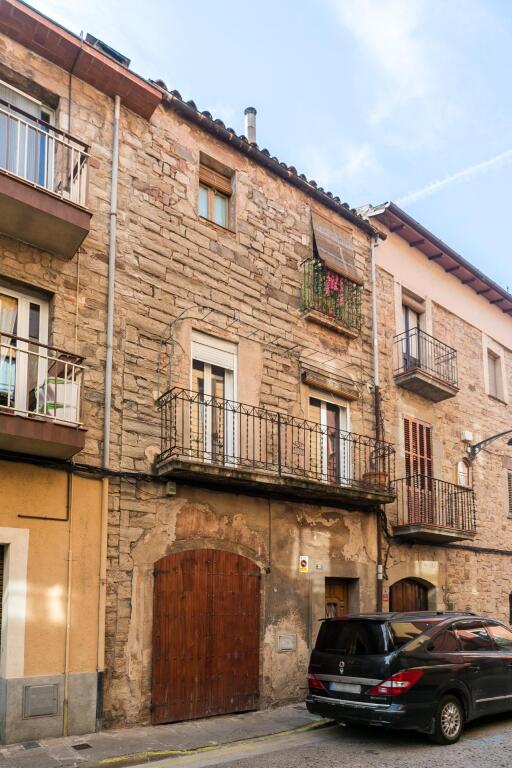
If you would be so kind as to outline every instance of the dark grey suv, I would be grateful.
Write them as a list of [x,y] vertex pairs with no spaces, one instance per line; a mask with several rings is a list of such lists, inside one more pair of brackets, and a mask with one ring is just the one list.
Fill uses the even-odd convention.
[[308,710],[340,721],[418,730],[429,734],[438,744],[453,744],[459,739],[465,723],[483,715],[512,710],[512,629],[496,620],[468,613],[440,613],[418,612],[344,616],[323,620],[310,661],[308,678],[309,692],[306,701]]

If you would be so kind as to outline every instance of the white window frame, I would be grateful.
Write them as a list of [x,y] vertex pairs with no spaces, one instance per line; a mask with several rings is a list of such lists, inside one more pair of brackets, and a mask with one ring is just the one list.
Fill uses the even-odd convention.
[[[192,390],[192,365],[194,360],[204,363],[204,371],[205,379],[204,394],[206,398],[212,397],[211,378],[211,372],[212,366],[222,367],[226,371],[225,382],[225,400],[236,401],[237,383],[237,365],[238,349],[236,344],[213,337],[193,330],[191,344],[190,385]],[[226,422],[224,427],[226,436],[225,457],[235,457],[235,451],[238,444],[237,424],[234,413],[227,411],[225,415]],[[212,437],[211,430],[208,430],[205,436],[204,450],[206,455],[212,455]],[[209,408],[206,403],[204,409]]]
[[[487,395],[505,403],[509,403],[504,349],[492,339],[483,334],[482,341],[484,384],[484,389]],[[489,352],[498,359],[495,361],[496,367],[497,395],[491,393],[489,383]]]
[[[0,293],[15,298],[18,302],[17,330],[15,336],[24,340],[17,340],[15,359],[16,370],[15,399],[14,406],[16,413],[23,414],[27,412],[26,408],[28,393],[27,389],[28,381],[29,335],[29,324],[30,304],[37,304],[40,308],[40,327],[39,344],[48,345],[49,323],[49,302],[44,299],[6,287],[0,282]],[[46,367],[45,356],[40,350],[38,360],[38,381],[43,381],[46,375]]]
[[[349,485],[352,479],[350,474],[351,462],[351,456],[350,443],[347,451],[347,444],[342,437],[341,432],[351,432],[350,424],[351,422],[349,401],[339,401],[310,391],[308,401],[308,408],[312,399],[320,401],[320,426],[325,432],[320,433],[320,448],[322,459],[322,467],[326,469],[322,473],[321,482],[329,482],[328,471],[327,436],[327,404],[333,405],[337,408],[340,415],[339,422],[339,474],[336,481],[341,484],[345,484]],[[345,416],[345,424],[343,427],[341,415],[344,410]],[[342,470],[345,467],[347,471]]]
[[4,678],[22,678],[24,674],[24,659],[25,631],[27,607],[27,582],[29,543],[29,529],[20,528],[0,527],[0,543],[6,547],[4,562],[4,586],[2,602],[2,622],[0,664],[0,676]]
[[[462,459],[457,462],[456,469],[456,484],[461,487],[466,488],[472,488],[472,475],[471,466],[467,459]],[[462,474],[461,471],[461,467],[465,468],[468,480],[468,482],[466,483],[461,482],[461,478]]]
[[[0,80],[0,86],[11,92],[20,96],[27,101],[31,102],[37,106],[39,114],[38,118],[42,120],[41,113],[48,115],[48,122],[50,126],[55,126],[55,110],[49,107],[38,99],[15,87],[6,81]],[[46,183],[44,188],[54,192],[54,172],[55,134],[49,133],[46,143],[47,163]]]

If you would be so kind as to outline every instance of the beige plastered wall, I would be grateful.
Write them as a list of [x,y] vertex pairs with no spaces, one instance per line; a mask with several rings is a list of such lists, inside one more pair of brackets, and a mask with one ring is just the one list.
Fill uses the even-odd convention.
[[[98,598],[101,519],[101,481],[74,476],[71,481],[71,498],[68,510],[68,474],[62,471],[8,462],[0,462],[0,489],[2,529],[21,529],[28,535],[28,559],[26,573],[26,592],[23,677],[64,673],[67,613],[68,551],[71,557],[70,652],[70,672],[88,672],[97,670],[98,630]],[[72,521],[72,531],[70,535],[68,511]],[[7,584],[5,589],[13,589],[17,586]]]

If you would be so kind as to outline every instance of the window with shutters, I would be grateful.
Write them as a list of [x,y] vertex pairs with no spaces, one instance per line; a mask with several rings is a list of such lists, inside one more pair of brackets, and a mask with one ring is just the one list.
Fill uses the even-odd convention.
[[198,212],[199,216],[225,228],[233,228],[232,194],[233,194],[232,184],[233,172],[216,162],[201,155],[199,171]]
[[410,477],[418,475],[426,477],[432,477],[433,473],[432,444],[432,427],[418,420],[411,418],[404,418],[404,434],[405,462],[406,476]]
[[408,518],[410,522],[420,522],[429,524],[434,522],[434,489],[432,453],[432,427],[414,418],[404,418],[404,427],[405,467],[406,472],[407,504]]
[[351,233],[324,219],[316,213],[312,213],[313,248],[312,257],[304,260],[304,279],[302,293],[302,303],[306,318],[337,329],[346,333],[354,338],[361,327],[362,278],[356,260]]

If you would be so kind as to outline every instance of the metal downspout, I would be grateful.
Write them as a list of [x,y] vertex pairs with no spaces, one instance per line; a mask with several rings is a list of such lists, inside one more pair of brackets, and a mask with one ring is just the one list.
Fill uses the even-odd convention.
[[113,346],[115,284],[116,254],[117,218],[117,198],[119,153],[120,96],[116,95],[114,101],[113,140],[112,155],[112,170],[110,216],[108,271],[107,318],[105,380],[103,446],[103,467],[108,469],[110,457],[110,432],[112,389]]
[[[102,465],[104,469],[109,469],[110,459],[111,412],[112,394],[113,346],[114,324],[116,256],[117,244],[117,213],[119,154],[120,115],[120,97],[116,94],[114,101],[112,152],[111,198],[110,204],[108,270],[106,351],[105,375],[104,410]],[[97,688],[96,729],[100,730],[102,723],[103,683],[105,648],[106,573],[108,522],[108,504],[109,484],[108,477],[102,479],[101,498],[101,516],[98,615],[97,660]]]
[[[376,440],[382,440],[381,427],[380,398],[380,380],[379,357],[378,330],[377,298],[376,275],[376,257],[375,250],[378,245],[378,237],[373,237],[371,243],[371,292],[372,302],[371,306],[372,314],[372,339],[374,404],[375,424],[375,436]],[[382,551],[382,530],[380,510],[377,510],[376,523],[376,534],[377,554],[376,609],[379,613],[383,608],[383,574]]]

